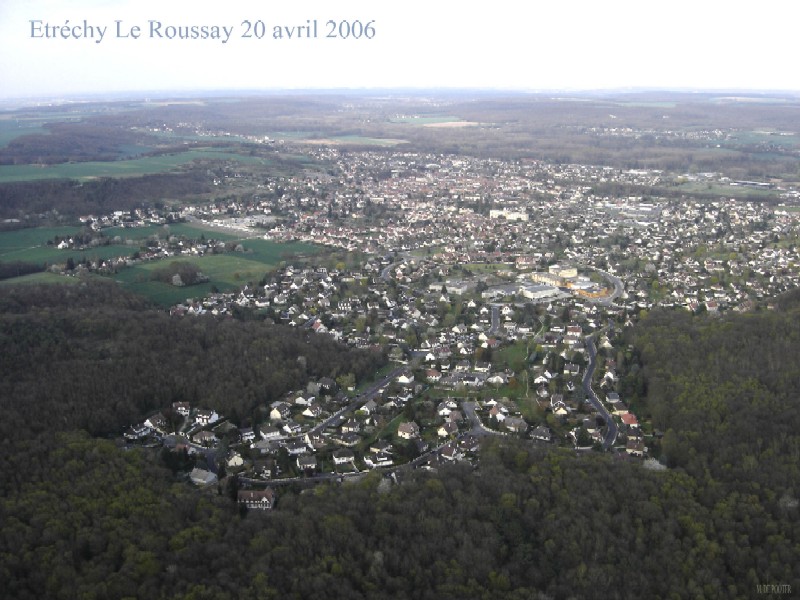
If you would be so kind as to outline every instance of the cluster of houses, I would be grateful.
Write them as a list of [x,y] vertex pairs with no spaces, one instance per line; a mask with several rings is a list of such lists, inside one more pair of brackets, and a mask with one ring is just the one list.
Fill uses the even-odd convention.
[[[626,279],[632,305],[672,304],[695,309],[709,302],[711,310],[744,309],[752,298],[774,294],[798,284],[797,249],[775,244],[776,240],[793,239],[798,214],[762,203],[731,199],[708,202],[704,200],[600,196],[591,192],[597,182],[647,186],[677,182],[691,176],[651,170],[624,170],[588,165],[558,165],[535,161],[512,163],[490,159],[407,152],[345,152],[326,147],[304,151],[337,165],[340,175],[326,178],[295,177],[269,184],[280,188],[281,197],[272,197],[268,210],[285,216],[268,234],[278,240],[297,239],[380,255],[390,249],[431,248],[431,255],[444,264],[479,262],[526,264],[529,268],[550,264],[561,254],[567,260],[614,273]],[[726,183],[720,174],[703,174],[706,182]],[[389,179],[373,176],[388,169],[392,175]],[[795,192],[789,188],[782,193],[789,199]],[[723,272],[725,283],[717,282]],[[592,289],[581,291],[591,297]]]
[[606,392],[606,403],[611,414],[619,418],[621,423],[620,431],[626,440],[626,445],[625,450],[627,454],[636,457],[643,457],[647,452],[647,447],[645,446],[643,434],[640,428],[638,419],[634,413],[630,411],[622,400],[617,392],[611,391]]
[[[240,427],[212,410],[191,407],[185,402],[175,402],[170,410],[156,413],[126,431],[124,437],[129,443],[157,440],[174,450],[207,457],[206,465],[195,467],[189,479],[200,486],[216,482],[218,469],[223,466],[227,473],[237,473],[247,478],[267,482],[280,477],[315,475],[323,472],[354,473],[406,463],[409,459],[436,448],[451,460],[461,459],[478,445],[474,440],[458,443],[468,424],[454,399],[442,401],[435,422],[423,427],[412,419],[402,420],[402,412],[418,385],[408,371],[403,371],[388,381],[382,393],[355,400],[335,389],[336,383],[326,377],[308,387],[310,391],[294,392],[270,405],[264,422],[254,427]],[[219,448],[225,448],[225,456],[219,456]],[[397,431],[391,433],[394,422]]]
[[[249,282],[234,294],[214,294],[173,307],[174,315],[230,314],[235,307],[257,310],[273,321],[327,335],[354,346],[385,348],[394,362],[409,366],[381,393],[348,412],[350,396],[328,390],[295,394],[269,406],[266,420],[255,428],[238,427],[214,412],[175,405],[169,418],[159,413],[126,431],[125,438],[135,442],[172,431],[176,413],[193,424],[186,431],[186,445],[200,452],[233,440],[225,467],[263,481],[292,473],[351,472],[394,466],[434,447],[436,460],[456,460],[469,454],[474,443],[461,405],[444,399],[431,416],[395,422],[426,388],[456,397],[520,385],[552,421],[527,422],[513,403],[484,396],[478,413],[482,426],[491,432],[525,436],[546,444],[561,440],[567,423],[574,442],[601,443],[604,425],[581,399],[580,378],[585,337],[613,320],[630,324],[640,312],[658,305],[710,311],[746,310],[753,301],[800,285],[798,245],[784,242],[796,238],[798,213],[755,202],[599,196],[592,191],[595,183],[659,185],[673,176],[652,170],[623,170],[585,165],[554,165],[536,161],[515,162],[409,152],[342,152],[332,147],[302,150],[335,166],[325,175],[271,178],[254,184],[260,192],[247,200],[227,199],[175,210],[171,218],[190,218],[221,226],[230,221],[274,240],[301,240],[364,254],[356,265],[284,265],[258,285]],[[637,420],[614,391],[613,371],[607,378],[606,406],[619,423],[626,454],[638,458],[648,452]],[[141,259],[226,250],[215,241],[191,241],[167,235],[142,251]],[[513,342],[533,345],[540,354],[521,371],[493,366],[492,356]],[[164,215],[141,212],[86,219],[92,228],[162,222]],[[214,472],[193,473],[193,480],[208,483]],[[242,500],[265,507],[274,498]],[[600,337],[599,348],[611,348],[609,337]]]
[[[643,169],[616,169],[603,166],[503,160],[407,151],[344,151],[332,146],[309,147],[304,145],[291,148],[332,166],[328,172],[271,178],[229,171],[216,177],[220,188],[250,186],[256,193],[165,209],[144,208],[82,218],[86,226],[97,231],[113,226],[134,227],[192,218],[211,225],[230,225],[250,234],[263,231],[274,240],[301,240],[381,257],[390,253],[424,249],[437,269],[460,264],[509,264],[520,270],[544,270],[560,260],[617,275],[625,281],[625,307],[632,311],[657,305],[712,311],[746,310],[754,299],[773,296],[800,283],[798,245],[791,243],[796,237],[798,213],[773,204],[734,199],[710,200],[602,196],[593,191],[598,183],[652,187],[693,181],[721,186],[742,183],[757,187],[757,182],[736,182],[716,173],[685,174]],[[157,246],[142,248],[142,259],[211,251],[210,244],[192,244],[169,236]],[[597,281],[573,279],[568,286],[574,295],[592,298],[605,293]],[[414,278],[401,267],[388,274],[398,283],[415,286]],[[789,201],[799,196],[798,191],[788,187],[774,191]],[[538,301],[539,290],[519,287],[519,291]],[[274,290],[277,301],[287,290]],[[350,273],[370,277],[369,271]]]

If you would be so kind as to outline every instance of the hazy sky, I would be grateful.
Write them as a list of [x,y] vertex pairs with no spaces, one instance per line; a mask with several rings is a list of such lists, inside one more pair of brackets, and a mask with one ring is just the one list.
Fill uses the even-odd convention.
[[[630,87],[711,89],[800,90],[794,1],[720,2],[713,0],[494,0],[490,2],[339,0],[0,0],[0,98],[34,97],[133,91],[311,88],[455,87],[537,90],[577,90]],[[170,35],[194,26],[201,39],[167,39]],[[298,32],[314,34],[314,29],[296,29],[316,21],[316,37],[298,37]],[[140,38],[129,37],[134,25],[139,27]],[[347,34],[348,39],[326,37],[329,33]],[[285,39],[275,39],[276,26]]]

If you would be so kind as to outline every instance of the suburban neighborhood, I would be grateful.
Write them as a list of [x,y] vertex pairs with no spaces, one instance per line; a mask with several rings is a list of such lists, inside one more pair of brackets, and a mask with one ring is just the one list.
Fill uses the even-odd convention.
[[[201,486],[217,481],[218,475],[235,474],[249,487],[307,478],[347,477],[375,469],[434,468],[441,461],[476,460],[477,438],[487,435],[515,435],[542,444],[585,450],[613,449],[622,460],[649,459],[648,442],[660,436],[620,392],[625,351],[621,334],[654,307],[712,313],[739,312],[798,285],[797,211],[737,198],[705,202],[682,198],[600,196],[593,191],[597,183],[652,185],[670,176],[658,171],[492,160],[414,153],[341,152],[332,146],[307,150],[313,158],[335,165],[335,175],[282,178],[267,182],[252,199],[172,207],[168,215],[154,210],[84,219],[100,235],[105,227],[190,222],[209,231],[201,240],[159,235],[137,258],[87,268],[121,269],[132,262],[219,252],[247,252],[248,239],[307,242],[347,252],[348,263],[329,264],[324,260],[289,263],[234,292],[214,293],[172,306],[172,315],[230,314],[239,309],[357,347],[384,352],[390,363],[372,382],[355,381],[353,376],[315,382],[262,409],[260,423],[234,423],[199,406],[173,405],[170,419],[160,414],[132,427],[125,438],[136,443],[156,435],[169,450],[203,457],[190,479]],[[214,180],[220,186],[240,187],[248,175],[233,171]],[[707,173],[683,176],[735,187],[748,186]],[[241,233],[243,241],[233,244],[214,240],[214,231]],[[273,500],[256,501],[246,495],[239,501],[268,509]],[[797,190],[782,191],[788,201]]]

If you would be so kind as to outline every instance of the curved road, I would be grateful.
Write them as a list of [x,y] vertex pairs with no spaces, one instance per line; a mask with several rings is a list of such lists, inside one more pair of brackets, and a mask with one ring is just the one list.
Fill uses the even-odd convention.
[[624,293],[624,287],[621,279],[618,277],[607,272],[594,267],[588,267],[599,273],[613,284],[615,290],[607,297],[596,300],[599,304],[610,305],[618,298],[622,297]]
[[607,425],[607,431],[602,445],[604,450],[608,449],[615,443],[618,433],[618,426],[611,415],[597,396],[591,386],[592,378],[596,365],[596,349],[593,341],[590,337],[587,341],[587,347],[589,354],[589,363],[586,369],[583,379],[583,388],[586,394],[587,400],[595,407],[605,420]]

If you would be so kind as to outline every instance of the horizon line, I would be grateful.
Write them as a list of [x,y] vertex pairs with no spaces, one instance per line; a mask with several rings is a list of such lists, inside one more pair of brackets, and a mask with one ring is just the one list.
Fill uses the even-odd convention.
[[0,97],[0,104],[58,102],[62,103],[107,100],[157,100],[175,98],[206,98],[211,97],[289,95],[380,94],[398,95],[403,94],[419,95],[424,94],[449,95],[453,94],[504,95],[547,95],[598,96],[653,93],[695,95],[733,95],[758,98],[763,97],[800,98],[800,90],[774,88],[743,88],[725,87],[715,88],[640,86],[624,86],[604,88],[525,88],[450,86],[446,87],[414,86],[383,87],[343,86],[339,87],[277,87],[273,88],[177,89],[126,90],[74,92]]

